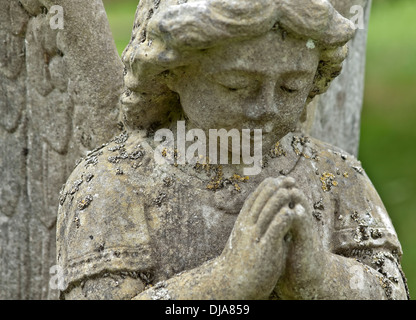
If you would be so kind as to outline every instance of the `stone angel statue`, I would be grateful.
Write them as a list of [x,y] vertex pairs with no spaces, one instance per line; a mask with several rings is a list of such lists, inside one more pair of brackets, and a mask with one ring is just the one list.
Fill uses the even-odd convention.
[[[401,246],[382,201],[356,158],[360,98],[354,95],[354,104],[340,86],[361,81],[352,72],[360,58],[354,57],[365,40],[348,18],[350,1],[304,0],[223,1],[219,0],[141,0],[138,6],[130,42],[119,61],[112,41],[101,1],[5,1],[0,21],[7,27],[2,28],[3,50],[1,70],[3,96],[1,107],[6,116],[1,133],[6,142],[1,161],[7,185],[2,186],[2,243],[11,246],[24,236],[33,240],[9,252],[2,249],[2,273],[31,268],[26,277],[36,272],[42,278],[48,269],[43,262],[54,254],[55,240],[51,235],[56,222],[56,263],[63,272],[66,283],[59,294],[62,299],[408,299],[406,280],[400,266]],[[260,172],[246,177],[244,163],[217,164],[216,160],[184,161],[177,145],[166,145],[158,157],[157,150],[165,141],[156,139],[161,129],[179,132],[183,123],[189,129],[208,137],[211,130],[261,129]],[[48,24],[52,5],[57,3],[64,9],[66,28],[54,31]],[[328,103],[334,100],[338,106],[356,106],[335,115],[339,125],[336,129],[330,122]],[[17,296],[23,295],[33,280],[20,277],[19,281],[7,280]],[[22,260],[30,262],[26,267],[7,265]],[[83,157],[73,168],[74,155]],[[341,73],[343,62],[350,74]],[[196,141],[192,135],[185,147]],[[42,252],[35,260],[31,252]],[[249,137],[250,143],[260,142]],[[59,201],[53,202],[59,191]]]

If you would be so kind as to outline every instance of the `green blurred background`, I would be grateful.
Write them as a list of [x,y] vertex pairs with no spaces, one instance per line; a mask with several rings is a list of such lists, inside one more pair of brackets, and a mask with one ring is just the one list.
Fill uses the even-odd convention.
[[[368,41],[365,95],[364,101],[359,158],[383,200],[399,236],[404,253],[402,263],[403,268],[406,274],[411,295],[416,294],[416,256],[416,96],[416,0],[374,0],[369,30]],[[134,15],[138,0],[104,0],[113,35],[120,55],[130,39]]]

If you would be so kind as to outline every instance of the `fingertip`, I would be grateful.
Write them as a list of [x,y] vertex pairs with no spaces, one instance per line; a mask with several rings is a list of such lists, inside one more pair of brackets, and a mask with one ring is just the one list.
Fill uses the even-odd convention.
[[297,204],[294,208],[294,210],[293,210],[296,214],[297,215],[304,215],[306,211],[305,207],[301,204]]
[[280,184],[280,183],[282,179],[281,177],[268,177],[264,179],[263,182],[268,182],[266,183],[276,185]]
[[296,180],[292,177],[285,177],[283,181],[282,182],[282,187],[287,187],[285,188],[294,187],[296,183]]
[[294,188],[290,190],[291,203],[294,203],[292,210],[297,204],[300,204],[305,207],[309,206],[308,205],[308,200],[303,192],[303,191]]

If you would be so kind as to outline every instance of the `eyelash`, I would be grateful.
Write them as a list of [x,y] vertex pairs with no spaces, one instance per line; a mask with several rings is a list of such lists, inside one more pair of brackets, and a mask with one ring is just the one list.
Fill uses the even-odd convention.
[[250,87],[251,86],[238,87],[226,86],[228,85],[221,84],[221,86],[222,86],[226,89],[232,92],[236,92],[237,91],[246,89]]
[[[293,89],[283,85],[281,87],[280,85],[280,90],[282,90],[284,92],[291,94],[293,94],[299,91],[298,89]],[[234,92],[245,89],[246,89],[251,86],[249,86],[238,88],[225,85],[220,83],[224,88],[230,90],[228,91]]]
[[[291,94],[293,94],[299,91],[300,90],[294,89],[293,89],[283,86],[281,86],[280,89],[284,92]],[[226,88],[230,91],[233,92],[240,91],[238,90],[247,89],[245,88],[235,88],[224,86]]]
[[234,92],[237,91],[246,89],[250,86],[238,88],[233,87],[223,86],[226,88],[230,91]]
[[292,89],[285,86],[281,86],[280,88],[282,91],[292,94],[290,93],[295,93],[299,91],[296,89]]

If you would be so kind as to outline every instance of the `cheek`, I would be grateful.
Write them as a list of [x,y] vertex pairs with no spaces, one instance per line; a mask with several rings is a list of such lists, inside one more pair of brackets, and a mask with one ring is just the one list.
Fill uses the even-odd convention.
[[302,113],[306,105],[307,98],[309,94],[309,90],[301,90],[303,91],[296,94],[288,95],[282,97],[276,102],[280,108],[280,112],[283,116],[285,115],[293,117],[299,117]]
[[200,129],[208,129],[215,128],[214,126],[220,116],[221,117],[222,110],[216,102],[214,93],[209,95],[206,92],[206,88],[195,83],[195,84],[192,88],[188,86],[180,88],[177,91],[179,95],[182,109],[186,116],[193,125]]
[[310,92],[308,91],[297,94],[281,96],[275,100],[277,113],[271,122],[274,123],[271,125],[275,128],[280,128],[281,132],[286,132],[295,129],[298,122],[301,116],[306,105],[306,98]]
[[206,128],[215,128],[218,126],[225,127],[229,127],[241,120],[243,107],[246,101],[232,92],[227,92],[221,87],[208,85],[205,83],[201,83],[195,80],[192,85],[188,83],[186,86],[178,86],[178,92],[180,99],[182,108],[189,120],[198,125],[201,129]]
[[205,101],[199,97],[196,97],[195,94],[189,94],[189,92],[184,92],[186,93],[179,94],[182,108],[185,114],[189,120],[195,123],[199,124],[203,122],[207,119],[207,115],[209,114],[209,109],[207,106]]

